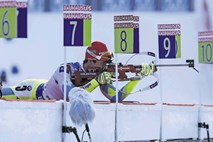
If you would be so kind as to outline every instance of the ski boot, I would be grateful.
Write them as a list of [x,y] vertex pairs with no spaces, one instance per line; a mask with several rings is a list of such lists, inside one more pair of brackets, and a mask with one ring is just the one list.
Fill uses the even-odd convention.
[[0,81],[0,98],[2,98],[2,91],[1,91],[3,84],[2,86],[2,81]]

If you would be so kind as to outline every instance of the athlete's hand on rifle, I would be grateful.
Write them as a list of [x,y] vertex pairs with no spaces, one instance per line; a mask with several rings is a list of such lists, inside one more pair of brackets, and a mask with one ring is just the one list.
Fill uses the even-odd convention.
[[152,75],[156,70],[157,72],[157,69],[155,65],[153,64],[142,64],[141,67],[141,71],[135,74],[138,76],[145,76]]
[[102,72],[102,73],[98,75],[96,79],[100,85],[107,84],[109,84],[111,81],[111,75],[112,77],[111,73],[107,72]]

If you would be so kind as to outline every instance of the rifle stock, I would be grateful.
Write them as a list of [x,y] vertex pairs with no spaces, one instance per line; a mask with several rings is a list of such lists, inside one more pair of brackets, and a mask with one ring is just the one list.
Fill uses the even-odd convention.
[[90,81],[98,75],[98,73],[87,73],[78,71],[77,70],[73,76],[71,76],[71,81],[77,86],[82,86]]

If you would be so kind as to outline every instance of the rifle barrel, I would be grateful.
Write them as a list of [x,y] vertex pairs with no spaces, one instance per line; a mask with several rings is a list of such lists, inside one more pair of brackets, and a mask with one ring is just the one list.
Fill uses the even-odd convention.
[[154,66],[159,67],[170,67],[183,66],[189,66],[189,64],[158,64]]

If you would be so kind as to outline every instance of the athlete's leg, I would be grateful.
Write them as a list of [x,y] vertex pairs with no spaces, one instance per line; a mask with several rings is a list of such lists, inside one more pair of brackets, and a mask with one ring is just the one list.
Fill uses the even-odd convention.
[[2,98],[2,91],[1,93],[2,86],[2,82],[0,82],[0,98]]
[[[118,102],[120,102],[124,100],[127,96],[131,94],[133,90],[139,82],[139,80],[133,80],[135,81],[130,81],[123,87],[118,91]],[[115,102],[116,100],[116,89],[113,85],[109,84],[105,84],[100,86],[101,90],[101,91],[105,97],[107,97],[111,102]]]
[[17,98],[14,93],[13,90],[14,87],[12,86],[8,86],[10,87],[2,87],[0,90],[1,94],[1,98],[4,99],[10,100],[13,99],[11,100],[17,99]]
[[14,89],[14,93],[19,99],[24,100],[36,100],[37,98],[36,92],[39,86],[44,83],[46,82],[46,80],[36,79],[29,79],[25,80],[16,85],[16,87]]

